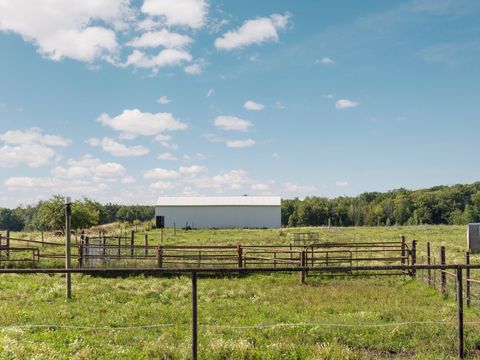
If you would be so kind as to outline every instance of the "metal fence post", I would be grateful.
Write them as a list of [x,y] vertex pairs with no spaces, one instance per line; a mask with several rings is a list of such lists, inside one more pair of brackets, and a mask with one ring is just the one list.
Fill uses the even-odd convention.
[[6,230],[6,246],[7,248],[6,255],[8,259],[10,256],[10,230]]
[[65,207],[66,223],[65,229],[66,233],[65,252],[65,267],[67,271],[66,276],[66,297],[70,300],[72,296],[71,281],[71,273],[68,271],[71,267],[71,217],[72,213],[71,204],[72,206],[70,197],[66,197]]
[[[427,264],[430,265],[431,265],[431,249],[430,242],[427,242]],[[427,271],[428,280],[428,284],[430,287],[432,280],[431,274],[431,270],[429,267]]]
[[[417,242],[416,240],[412,240],[411,249],[411,265],[414,266],[416,265],[417,256],[416,255],[416,246]],[[413,277],[417,276],[416,275],[416,269],[414,268],[412,268],[411,275]]]
[[463,302],[463,292],[462,283],[463,279],[462,272],[462,267],[458,266],[456,270],[457,284],[457,299],[458,331],[458,359],[464,359],[464,325]]
[[466,301],[467,307],[470,307],[471,299],[471,292],[470,273],[470,267],[469,269],[470,261],[470,254],[471,253],[467,252],[465,254],[465,264],[467,265],[466,270]]
[[[442,267],[441,274],[441,291],[444,297],[448,296],[447,295],[446,288],[446,274],[445,269],[446,268]],[[446,246],[441,246],[440,249],[440,263],[443,267],[446,264],[445,247]]]
[[197,329],[198,331],[197,324],[197,274],[196,272],[192,272],[192,360],[196,360],[198,359],[197,336]]
[[[305,251],[301,251],[300,256],[300,265],[301,267],[305,267],[306,265],[306,253]],[[301,270],[300,273],[300,280],[301,284],[304,284],[305,282],[306,273],[305,270]]]

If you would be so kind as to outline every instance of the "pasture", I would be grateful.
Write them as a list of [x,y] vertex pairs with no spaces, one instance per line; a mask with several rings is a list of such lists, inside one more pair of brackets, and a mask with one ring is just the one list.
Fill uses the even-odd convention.
[[[456,356],[456,303],[453,297],[444,299],[440,293],[418,280],[405,276],[332,278],[309,276],[305,285],[300,284],[296,275],[286,274],[262,274],[234,277],[199,277],[198,285],[199,359],[354,359],[385,358],[448,359]],[[189,277],[148,277],[108,278],[73,274],[73,300],[66,301],[64,295],[64,278],[59,275],[1,275],[0,280],[0,357],[7,359],[63,359],[67,358],[84,359],[188,359],[190,355],[190,305],[191,287]],[[162,245],[245,245],[282,244],[290,242],[290,233],[307,230],[319,232],[321,240],[344,242],[398,240],[401,234],[418,241],[419,263],[428,240],[432,243],[432,254],[437,254],[440,246],[446,246],[448,263],[462,262],[465,249],[465,226],[418,226],[414,227],[285,229],[279,230],[201,230],[187,231],[166,229]],[[465,348],[469,357],[474,359],[480,348],[480,311],[476,303],[465,311]],[[150,244],[159,245],[161,237],[159,230],[148,231]],[[38,234],[11,234],[16,237],[38,238]],[[141,245],[144,234],[138,231],[134,240]],[[474,254],[472,263],[479,262]]]

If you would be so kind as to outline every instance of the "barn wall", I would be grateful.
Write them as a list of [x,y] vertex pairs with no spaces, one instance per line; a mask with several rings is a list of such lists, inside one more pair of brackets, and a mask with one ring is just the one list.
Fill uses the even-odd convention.
[[281,225],[281,210],[280,206],[163,206],[157,206],[155,210],[157,216],[165,216],[165,227],[173,229],[174,221],[177,228],[184,227],[186,223],[193,228],[241,228],[245,227],[250,228],[279,228]]

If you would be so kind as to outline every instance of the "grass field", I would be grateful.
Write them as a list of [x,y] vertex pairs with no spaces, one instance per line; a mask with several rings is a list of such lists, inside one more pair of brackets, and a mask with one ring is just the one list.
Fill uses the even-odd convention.
[[[309,277],[305,285],[300,284],[295,274],[277,274],[225,278],[199,278],[199,357],[205,359],[346,359],[391,358],[442,359],[456,358],[456,304],[454,298],[445,299],[436,291],[419,281],[404,277],[391,277],[324,279]],[[0,279],[0,359],[7,359],[106,359],[188,359],[190,354],[190,279],[186,277],[159,278],[153,277],[108,278],[73,275],[74,300],[64,300],[64,278],[60,276],[37,275],[33,276],[3,275]],[[417,227],[307,229],[320,232],[321,239],[331,241],[396,240],[402,233],[410,241],[417,238],[420,257],[427,241],[431,242],[435,255],[441,245],[447,246],[447,262],[461,262],[465,248],[465,227],[423,226]],[[163,244],[242,244],[289,243],[289,233],[306,229],[258,230],[198,230],[186,232],[178,229],[175,237],[170,229],[165,231]],[[471,359],[480,353],[480,324],[480,308],[474,306],[466,310],[466,348]],[[159,230],[149,231],[150,243],[158,244],[160,237]],[[137,242],[142,243],[143,233],[137,233]],[[161,324],[169,325],[164,327],[149,327]],[[32,325],[50,325],[45,327],[32,327]]]

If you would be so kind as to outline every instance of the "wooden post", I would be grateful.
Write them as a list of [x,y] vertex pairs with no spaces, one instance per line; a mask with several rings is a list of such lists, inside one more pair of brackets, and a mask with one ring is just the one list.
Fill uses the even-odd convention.
[[131,256],[133,259],[134,255],[134,241],[135,233],[132,229],[131,233],[130,244],[130,248]]
[[465,282],[466,288],[466,301],[467,307],[470,307],[471,299],[471,292],[470,273],[470,268],[468,267],[470,264],[470,254],[471,253],[467,252],[465,254],[465,263],[467,266],[465,272],[466,270],[466,284]]
[[42,230],[41,234],[42,248],[44,245],[44,233]]
[[[431,249],[430,242],[427,242],[427,264],[430,265],[431,265]],[[427,273],[427,282],[430,287],[431,285],[431,279],[432,281],[431,274],[431,270],[432,269],[428,268]]]
[[458,359],[464,359],[464,324],[463,301],[463,292],[462,283],[463,279],[461,266],[458,266],[456,271],[457,281],[457,306],[458,328]]
[[83,246],[85,246],[81,243],[78,248],[78,264],[79,268],[82,268],[83,266]]
[[[416,245],[417,241],[416,240],[412,240],[411,247],[411,264],[412,266],[416,265],[417,258],[416,253]],[[411,275],[413,277],[417,276],[416,275],[416,269],[412,268]]]
[[148,235],[146,234],[144,235],[145,247],[145,256],[149,257],[148,256]]
[[[444,297],[446,297],[447,294],[446,289],[446,275],[445,268],[442,268],[441,273],[441,291]],[[446,247],[442,246],[440,248],[440,264],[444,266],[446,263],[445,248]]]
[[121,236],[119,236],[118,239],[117,257],[120,258],[121,256]]
[[243,268],[243,247],[242,249],[241,245],[237,245],[237,254],[238,268]]
[[106,249],[106,236],[104,235],[102,236],[103,252],[103,260],[106,261],[107,254]]
[[[66,232],[65,255],[65,266],[67,270],[71,268],[71,217],[72,213],[71,204],[71,198],[67,196],[65,206],[66,222],[66,226],[65,228]],[[71,273],[67,271],[66,276],[66,297],[70,300],[72,296],[71,283]]]
[[6,255],[8,259],[10,256],[10,230],[6,230],[6,246],[7,248]]
[[158,268],[162,268],[163,266],[163,250],[162,246],[158,246],[157,249],[157,266]]
[[197,276],[196,272],[192,272],[192,360],[196,360],[198,359],[197,348],[197,330],[198,332],[197,323]]
[[[306,253],[305,251],[301,251],[300,256],[300,265],[301,267],[305,267],[306,265]],[[305,282],[306,273],[305,270],[301,270],[303,271],[300,271],[300,280],[301,284],[304,284]]]
[[[401,264],[402,266],[405,265],[405,259],[406,249],[405,236],[402,235],[401,238]],[[403,271],[404,273],[406,272],[404,271]]]

